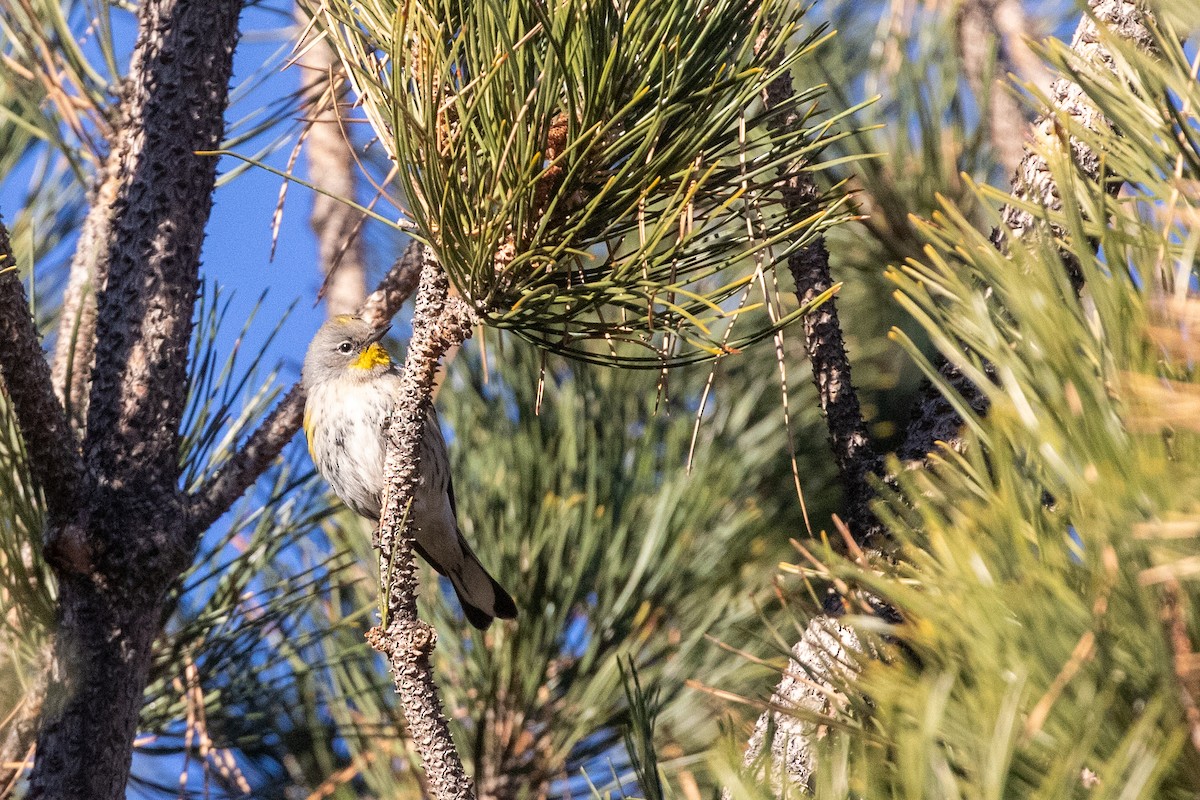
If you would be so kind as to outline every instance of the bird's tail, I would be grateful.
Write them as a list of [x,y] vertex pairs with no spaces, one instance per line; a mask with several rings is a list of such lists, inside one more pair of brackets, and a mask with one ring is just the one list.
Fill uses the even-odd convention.
[[452,565],[439,563],[426,552],[417,542],[418,553],[441,574],[449,579],[454,588],[467,620],[475,627],[482,630],[487,628],[495,618],[512,619],[517,616],[517,609],[511,596],[486,570],[471,549],[464,537],[458,532],[458,544],[462,554]]

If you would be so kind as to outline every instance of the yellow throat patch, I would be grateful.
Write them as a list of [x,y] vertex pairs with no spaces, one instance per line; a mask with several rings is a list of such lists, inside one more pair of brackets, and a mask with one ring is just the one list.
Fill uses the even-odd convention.
[[363,351],[350,363],[350,367],[354,369],[365,370],[370,370],[380,366],[386,366],[391,363],[389,355],[383,347],[378,343],[374,343]]

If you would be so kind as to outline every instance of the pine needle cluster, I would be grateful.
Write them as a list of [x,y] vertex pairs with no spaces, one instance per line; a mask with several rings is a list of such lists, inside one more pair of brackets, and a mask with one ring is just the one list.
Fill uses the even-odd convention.
[[[1110,125],[1088,128],[1063,115],[1057,120],[1061,136],[1077,139],[1102,156],[1101,180],[1087,180],[1058,148],[1044,147],[1063,202],[1056,210],[1024,204],[1041,224],[1018,239],[1000,226],[1001,249],[949,201],[920,227],[925,253],[890,272],[899,301],[934,343],[987,397],[987,415],[978,415],[905,336],[897,334],[966,420],[970,433],[964,451],[940,450],[928,471],[896,471],[896,485],[881,505],[896,551],[877,561],[826,558],[799,571],[848,591],[849,623],[865,641],[861,658],[846,667],[822,724],[813,790],[816,797],[1193,797],[1200,786],[1200,716],[1197,712],[1197,591],[1194,549],[1200,533],[1200,448],[1196,266],[1200,96],[1181,33],[1166,23],[1154,31],[1155,56],[1106,32],[1117,70],[1079,63],[1063,45],[1049,49],[1050,63],[1079,83]],[[1021,200],[982,186],[973,186],[981,207]],[[891,626],[869,612],[882,600],[904,620]],[[1078,264],[1084,288],[1077,295],[1067,265]],[[1125,181],[1120,195],[1110,191],[1113,180]]]

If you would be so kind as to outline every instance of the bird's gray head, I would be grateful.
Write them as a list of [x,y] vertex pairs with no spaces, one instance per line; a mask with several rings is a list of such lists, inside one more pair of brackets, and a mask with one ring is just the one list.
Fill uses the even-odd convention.
[[314,337],[307,351],[302,371],[304,386],[308,389],[322,382],[348,377],[365,379],[390,369],[392,361],[379,342],[390,328],[374,329],[368,322],[354,315],[338,315],[325,322]]

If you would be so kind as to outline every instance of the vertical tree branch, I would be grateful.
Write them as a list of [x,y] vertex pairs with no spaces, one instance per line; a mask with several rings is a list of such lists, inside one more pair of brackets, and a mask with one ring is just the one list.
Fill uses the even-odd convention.
[[52,377],[55,391],[77,436],[82,438],[85,427],[95,348],[97,296],[104,286],[107,276],[108,245],[117,191],[120,183],[117,161],[118,151],[114,147],[100,169],[90,194],[90,206],[82,227],[70,268],[67,286],[64,293],[52,365]]
[[409,342],[402,380],[388,428],[388,458],[384,470],[386,481],[377,537],[380,582],[384,583],[386,616],[382,623],[367,633],[367,640],[388,659],[411,736],[425,766],[427,779],[435,800],[474,800],[475,794],[454,745],[433,676],[430,656],[438,634],[416,615],[416,562],[413,556],[412,520],[408,514],[420,476],[420,446],[432,405],[433,382],[443,354],[469,336],[473,317],[465,303],[448,297],[449,283],[433,255],[427,252],[413,311],[413,336]]
[[[859,544],[868,544],[880,534],[880,524],[869,506],[875,495],[869,477],[880,472],[880,461],[872,446],[851,376],[851,369],[835,301],[832,297],[804,318],[805,347],[809,358],[821,408],[825,415],[834,459],[839,471],[845,495],[844,503],[847,525]],[[788,265],[796,285],[796,294],[801,304],[808,303],[834,286],[829,267],[829,257],[824,238],[820,237],[811,244],[798,248],[789,258]],[[802,219],[817,212],[820,202],[820,193],[803,164],[792,164],[785,167],[789,174],[782,202],[791,219]],[[769,85],[764,95],[765,106],[774,108],[786,102],[794,95],[791,74],[784,72]],[[799,111],[794,109],[774,122],[780,135],[796,135],[802,123]]]
[[[15,414],[24,441],[29,471],[42,491],[47,507],[48,524],[55,528],[63,525],[77,509],[78,490],[82,475],[82,465],[67,419],[53,393],[50,370],[45,358],[14,261],[7,230],[0,220],[0,391],[6,394]],[[50,664],[49,651],[40,649],[34,661],[34,677],[9,722],[7,734],[0,738],[0,797],[5,797],[25,770],[24,763],[30,756],[36,735],[36,722],[44,700]],[[38,542],[28,542],[29,547],[38,547]]]
[[179,493],[179,428],[187,397],[187,363],[201,248],[215,184],[216,158],[196,156],[195,151],[214,149],[221,141],[241,0],[147,0],[139,6],[139,29],[122,103],[113,163],[117,179],[108,230],[97,229],[98,263],[108,264],[107,278],[97,296],[96,347],[84,453],[89,478],[81,506],[62,537],[87,554],[86,560],[52,559],[60,587],[53,664],[39,731],[30,798],[113,800],[124,796],[137,721],[166,589],[191,559],[197,539],[186,523],[186,510]]
[[[804,318],[805,341],[820,404],[826,418],[832,450],[845,492],[846,523],[856,542],[868,546],[879,543],[884,530],[869,505],[876,495],[870,477],[881,472],[881,462],[871,443],[851,379],[850,366],[835,302],[832,297]],[[830,654],[839,656],[858,641],[852,632],[829,616],[814,618],[793,649],[788,668],[772,696],[771,707],[822,711],[829,693],[813,687],[831,688],[833,677]],[[813,725],[776,710],[762,713],[748,742],[743,764],[759,778],[767,780],[777,796],[785,796],[784,783],[806,786],[812,772],[815,755],[812,747]],[[789,264],[800,303],[808,303],[833,286],[828,253],[823,236],[789,256]],[[785,166],[790,172],[782,203],[792,219],[800,219],[818,210],[820,192],[802,163]],[[763,100],[769,108],[787,102],[794,93],[790,74],[784,72],[769,85]],[[794,134],[802,124],[798,112],[794,110],[775,122],[782,134]],[[732,796],[726,790],[723,800]]]
[[209,5],[187,0],[162,0],[141,6],[139,33],[117,142],[119,183],[108,245],[108,275],[104,291],[99,294],[96,359],[85,450],[90,468],[128,485],[173,486],[178,473],[178,427],[187,398],[187,361],[201,245],[210,210],[217,158],[194,155],[195,151],[216,149],[224,132],[224,113],[240,3],[227,0],[211,7],[214,15],[207,26],[201,18]]
[[388,658],[411,738],[421,756],[434,800],[474,800],[474,791],[455,748],[433,676],[430,655],[436,643],[436,631],[417,617],[417,575],[413,547],[412,518],[408,515],[420,477],[421,440],[431,411],[433,388],[439,361],[449,348],[460,344],[470,335],[473,315],[463,301],[448,297],[448,281],[431,252],[427,250],[415,303],[413,329],[396,403],[389,427],[383,503],[377,537],[382,588],[386,593],[386,619],[367,634],[371,644]]
[[363,215],[335,197],[354,199],[357,185],[357,165],[339,111],[339,103],[346,90],[346,83],[333,49],[323,37],[308,47],[300,63],[304,73],[306,103],[309,126],[307,137],[307,156],[310,182],[334,196],[314,192],[310,224],[317,238],[320,264],[325,274],[323,292],[329,316],[352,313],[364,302],[366,295],[366,274],[361,236]]
[[[1064,140],[1058,121],[1064,115],[1088,130],[1111,128],[1111,124],[1088,98],[1082,87],[1064,75],[1051,83],[1051,107],[1033,122],[1033,141],[1041,150],[1069,148],[1070,158],[1087,180],[1098,181],[1101,177],[1101,157],[1079,139]],[[1082,18],[1072,36],[1071,49],[1079,61],[1115,69],[1116,61],[1100,38],[1100,24],[1149,53],[1154,50],[1153,38],[1147,29],[1146,22],[1150,17],[1142,0],[1091,0],[1088,7],[1092,13]],[[1053,210],[1061,209],[1061,199],[1058,188],[1045,157],[1031,146],[1027,146],[1025,155],[1012,180],[1012,192],[1018,199]],[[1031,213],[1009,203],[1002,211],[1003,226],[993,232],[993,242],[1001,248],[1004,235],[1011,235],[1019,238],[1035,230],[1040,224]],[[1119,189],[1120,180],[1113,184]]]
[[[1052,81],[1050,95],[1052,106],[1033,121],[1033,139],[1011,181],[1011,193],[1021,201],[1052,210],[1061,209],[1061,197],[1044,152],[1057,150],[1070,157],[1086,181],[1098,181],[1102,179],[1100,157],[1079,139],[1064,137],[1058,120],[1064,116],[1093,131],[1112,126],[1078,84],[1064,76]],[[1115,68],[1115,59],[1101,40],[1098,24],[1147,51],[1154,51],[1153,39],[1145,26],[1151,17],[1140,0],[1090,0],[1090,13],[1079,21],[1070,46],[1079,61]],[[962,448],[962,418],[935,386],[926,386],[897,455],[905,462],[922,461],[941,441],[957,449]],[[1001,210],[1002,224],[992,232],[992,243],[1003,252],[1008,237],[1021,238],[1035,233],[1042,224],[1030,211],[1009,203]],[[977,413],[986,413],[987,401],[982,392],[963,377],[953,365],[944,361],[940,368],[942,376]],[[1063,252],[1064,266],[1077,291],[1082,290],[1082,277],[1078,263],[1069,253]],[[1119,191],[1122,181],[1113,179],[1108,185],[1109,192]]]

